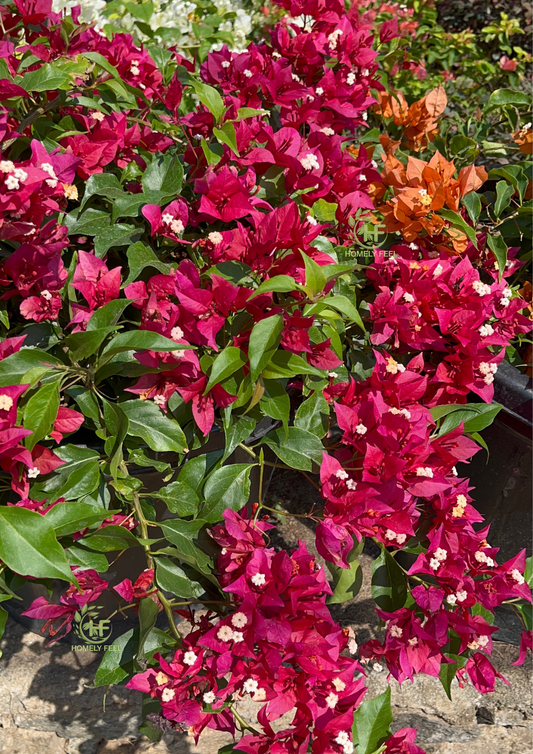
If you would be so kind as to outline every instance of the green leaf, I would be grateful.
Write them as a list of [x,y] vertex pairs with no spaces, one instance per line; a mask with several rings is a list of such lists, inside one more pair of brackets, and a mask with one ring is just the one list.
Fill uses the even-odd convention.
[[472,243],[477,250],[477,238],[475,230],[465,222],[465,220],[457,213],[451,210],[443,208],[439,210],[438,214],[449,222],[455,227],[460,229]]
[[452,701],[451,688],[451,684],[457,673],[457,670],[465,666],[467,658],[459,655],[452,654],[445,656],[453,661],[449,663],[442,662],[439,673],[439,678],[448,698]]
[[186,349],[187,345],[178,344],[172,340],[164,337],[158,333],[146,330],[133,330],[127,332],[119,333],[110,341],[102,352],[102,356],[108,356],[125,351],[136,350],[134,351],[150,350],[158,352],[166,352]]
[[478,432],[491,425],[499,412],[503,407],[498,404],[483,404],[468,404],[446,416],[441,426],[439,436],[441,436],[451,431],[464,422],[464,431],[468,433]]
[[90,198],[95,195],[105,197],[109,199],[114,199],[124,194],[124,191],[117,177],[111,173],[95,173],[89,177],[85,185],[83,197],[80,204],[80,209],[82,209]]
[[213,127],[213,133],[219,142],[228,146],[233,151],[236,156],[239,156],[237,145],[235,129],[233,123],[227,121],[221,128]]
[[181,561],[189,564],[204,574],[210,574],[210,566],[211,560],[208,555],[195,545],[193,540],[197,539],[200,530],[208,522],[199,519],[192,521],[186,521],[178,519],[162,521],[160,525],[164,535],[170,542],[176,546],[176,555]]
[[225,427],[225,449],[222,457],[222,461],[226,460],[240,443],[247,439],[252,433],[256,426],[256,421],[250,417],[245,415],[238,418],[234,423],[227,427]]
[[347,559],[349,564],[349,568],[341,568],[331,563],[327,563],[329,569],[332,575],[334,584],[334,593],[327,598],[327,604],[341,604],[356,597],[360,590],[363,581],[362,570],[358,558],[363,549],[365,539],[361,539],[352,549]]
[[305,288],[310,290],[315,294],[322,292],[327,282],[327,277],[323,268],[312,259],[302,252],[300,253],[304,261],[305,269]]
[[105,424],[108,435],[105,446],[105,450],[109,458],[109,466],[111,475],[116,481],[118,473],[118,469],[123,460],[123,452],[122,445],[128,433],[129,427],[129,420],[121,405],[112,403],[104,400],[103,404]]
[[86,332],[96,331],[105,328],[112,327],[117,324],[122,314],[127,307],[134,300],[126,299],[119,299],[111,301],[95,311],[87,323]]
[[274,354],[262,372],[264,379],[279,379],[293,377],[299,374],[309,374],[317,376],[321,378],[325,377],[324,371],[310,365],[301,357],[295,354],[281,350],[274,353]]
[[44,482],[36,486],[46,494],[48,504],[52,503],[60,497],[64,497],[68,500],[78,499],[93,492],[98,486],[100,481],[99,454],[94,451],[72,445],[66,445],[55,450],[56,455],[65,462]]
[[294,423],[295,427],[308,431],[320,438],[324,437],[328,430],[330,409],[326,401],[318,391],[316,391],[302,403],[297,410]]
[[529,587],[533,587],[533,556],[531,556],[526,559],[526,567],[523,575],[526,582]]
[[109,564],[105,555],[94,552],[76,543],[65,551],[69,564],[82,566],[85,568],[93,569],[100,573],[102,573],[108,570]]
[[374,754],[390,735],[390,725],[393,719],[391,707],[391,690],[389,686],[385,692],[378,696],[363,702],[356,710],[354,714],[353,731],[353,742],[356,746],[357,754]]
[[475,228],[480,215],[482,207],[481,202],[480,195],[474,192],[472,192],[463,197],[462,202],[465,207],[472,222]]
[[297,289],[300,287],[293,278],[287,275],[277,275],[260,284],[258,288],[251,295],[248,300],[252,299],[257,296],[267,292],[289,292]]
[[167,557],[156,557],[155,561],[156,565],[156,582],[161,589],[174,595],[186,599],[195,599],[201,596],[205,591],[203,587],[196,581],[191,580],[187,575],[184,570]]
[[[7,611],[5,609],[0,607],[0,639],[2,638],[4,633],[8,615]],[[0,657],[2,656],[2,652],[0,650]]]
[[501,235],[495,235],[487,234],[487,239],[486,237],[487,244],[493,253],[498,263],[499,273],[499,280],[501,280],[507,261],[508,246]]
[[200,143],[201,146],[208,165],[217,165],[222,158],[223,154],[223,147],[219,144],[213,144],[209,145],[204,137]]
[[515,187],[503,179],[496,184],[496,200],[494,204],[494,213],[496,218],[499,218],[503,210],[507,208],[515,191]]
[[124,283],[124,287],[137,279],[142,271],[147,267],[152,268],[163,274],[168,274],[171,266],[158,259],[153,250],[142,242],[138,241],[127,248],[127,254],[129,269],[128,277]]
[[264,393],[260,400],[260,407],[264,414],[278,421],[282,421],[284,426],[288,427],[290,408],[290,398],[286,391],[285,385],[275,380],[263,380]]
[[47,63],[36,70],[25,74],[20,85],[28,92],[41,92],[68,88],[70,81],[70,74],[64,70],[55,65]]
[[338,205],[335,203],[328,202],[323,199],[319,199],[312,206],[314,217],[321,223],[335,222],[336,212]]
[[57,382],[50,384],[44,385],[31,397],[26,405],[24,412],[24,427],[32,431],[32,435],[25,438],[26,447],[31,451],[37,443],[49,434],[52,429],[58,411],[60,398],[59,393],[59,385]]
[[172,155],[168,154],[154,156],[153,160],[147,168],[142,178],[142,184],[144,191],[161,191],[170,194],[179,194],[182,187],[184,173],[182,164],[176,155]]
[[281,315],[277,314],[263,319],[255,324],[251,333],[250,337],[248,354],[250,363],[250,370],[252,382],[256,382],[257,378],[274,354],[280,342],[283,329],[283,319]]
[[[105,652],[100,665],[96,673],[94,683],[95,687],[117,684],[132,676],[135,670],[133,663],[139,639],[139,628],[128,630],[113,642],[112,647]],[[173,644],[175,640],[157,628],[152,628],[144,643],[144,653],[146,657],[151,657],[162,648]]]
[[202,519],[210,523],[215,523],[223,519],[223,510],[228,509],[239,511],[248,501],[250,493],[250,472],[255,464],[231,464],[217,469],[210,475],[205,484],[204,491],[205,503],[200,512]]
[[116,224],[111,227],[105,228],[96,234],[94,241],[95,256],[103,258],[106,252],[112,247],[129,245],[133,241],[137,241],[143,233],[142,229],[131,225],[123,224]]
[[110,511],[77,501],[73,502],[58,503],[47,511],[45,515],[45,519],[54,529],[56,536],[63,536],[81,531],[85,528],[101,522],[112,515]]
[[237,111],[238,120],[243,120],[249,118],[268,114],[269,110],[251,108],[247,107],[240,107]]
[[76,541],[76,543],[98,552],[109,552],[123,550],[133,547],[140,546],[140,544],[136,537],[127,529],[118,525],[109,525]]
[[498,89],[491,94],[484,108],[484,112],[487,113],[496,108],[511,105],[519,108],[524,107],[529,108],[530,104],[530,99],[527,93],[523,92],[519,92],[509,89]]
[[386,612],[393,612],[403,607],[407,598],[407,592],[406,579],[400,567],[389,552],[382,548],[379,557],[373,561],[372,568],[372,581],[371,585],[372,597],[380,609]]
[[145,642],[149,634],[155,625],[159,610],[159,605],[149,597],[145,597],[139,601],[139,610],[138,614],[139,620],[139,642],[137,652],[137,658],[144,658],[144,648]]
[[324,447],[318,437],[310,432],[296,427],[289,427],[287,433],[282,430],[276,430],[267,434],[262,441],[272,449],[282,462],[294,469],[309,471],[313,471],[313,463],[320,467],[322,460]]
[[232,346],[228,346],[218,354],[212,365],[208,383],[203,394],[205,395],[216,385],[227,378],[239,369],[246,365],[248,361],[246,354],[239,348]]
[[68,336],[64,341],[64,345],[70,350],[72,361],[78,362],[86,359],[97,351],[105,339],[110,333],[114,332],[115,328],[111,326],[74,333]]
[[128,401],[118,404],[129,420],[129,434],[143,439],[152,450],[159,452],[173,452],[182,453],[187,445],[185,436],[179,424],[172,418],[162,412],[160,408],[150,401],[144,401],[138,400]]
[[36,348],[28,348],[13,354],[4,359],[0,363],[0,386],[8,386],[22,383],[24,375],[30,370],[39,367],[48,367],[51,371],[54,366],[60,364],[59,360],[45,352]]
[[170,511],[177,514],[181,517],[194,516],[197,514],[200,502],[199,498],[194,489],[180,479],[167,485],[156,493],[152,493],[152,496],[164,501]]
[[121,77],[118,71],[104,56],[99,53],[95,52],[82,52],[81,54],[83,58],[85,58],[97,64],[104,70],[112,75],[116,79],[120,81]]
[[0,558],[10,569],[19,574],[36,578],[56,578],[72,583],[77,583],[68,564],[64,550],[58,542],[52,525],[39,513],[15,506],[7,507],[1,506],[0,511]]
[[222,115],[224,114],[225,108],[224,102],[221,96],[216,89],[206,84],[191,80],[191,83],[199,100],[203,103],[212,114],[217,124],[221,119]]
[[100,232],[102,232],[110,226],[111,218],[107,212],[93,208],[88,208],[80,215],[79,208],[64,217],[64,223],[68,229],[68,235],[84,235],[93,236]]
[[366,331],[366,329],[359,313],[355,305],[356,301],[355,298],[355,294],[353,294],[353,302],[345,296],[341,295],[330,296],[325,298],[323,303],[347,316],[350,320],[354,322],[364,331]]

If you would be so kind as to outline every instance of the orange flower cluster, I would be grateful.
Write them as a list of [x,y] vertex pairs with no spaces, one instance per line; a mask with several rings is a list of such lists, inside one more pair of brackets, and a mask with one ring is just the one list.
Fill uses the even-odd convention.
[[[432,90],[426,96],[409,106],[402,92],[379,92],[378,96],[379,102],[378,111],[385,118],[393,118],[394,124],[404,127],[402,142],[408,149],[417,150],[425,147],[434,139],[438,129],[437,119],[445,110],[447,103],[447,99],[444,88],[440,85],[436,89]],[[400,142],[394,142],[385,136],[385,143],[381,143],[387,153],[394,152]]]
[[521,153],[528,154],[533,154],[533,130],[530,123],[519,130],[512,134],[513,140],[519,145]]
[[387,187],[393,187],[394,197],[379,208],[384,217],[384,223],[388,233],[400,232],[406,241],[413,242],[424,233],[432,237],[445,233],[451,239],[451,253],[461,253],[466,247],[468,242],[466,236],[450,226],[437,212],[444,207],[457,212],[461,198],[480,187],[488,177],[484,167],[470,166],[463,168],[456,179],[454,161],[449,162],[437,151],[428,163],[410,156],[406,167],[392,154],[387,155],[382,176],[384,193]]

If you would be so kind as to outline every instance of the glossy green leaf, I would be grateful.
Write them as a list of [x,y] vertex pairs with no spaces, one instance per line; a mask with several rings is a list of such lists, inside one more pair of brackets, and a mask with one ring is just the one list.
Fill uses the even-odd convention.
[[0,558],[10,569],[19,574],[36,578],[56,578],[72,583],[76,583],[66,558],[64,550],[58,542],[52,526],[40,513],[16,506],[7,507],[1,506],[0,511]]
[[225,110],[224,102],[221,96],[215,88],[205,84],[192,80],[191,83],[199,100],[203,103],[212,114],[216,122],[219,122]]
[[380,609],[390,613],[403,607],[406,601],[408,592],[405,577],[399,565],[388,551],[382,548],[379,557],[373,561],[372,568],[372,580],[371,585],[372,597]]
[[28,348],[13,354],[4,359],[0,363],[0,386],[5,386],[22,384],[24,375],[32,369],[39,367],[47,368],[52,372],[55,366],[60,364],[59,360],[46,352],[36,348]]
[[168,274],[171,266],[163,262],[156,256],[153,250],[142,242],[138,241],[127,248],[127,254],[129,269],[128,276],[123,286],[128,285],[139,277],[140,273],[147,268],[151,268],[156,270],[162,274]]
[[472,222],[475,228],[478,221],[479,217],[481,213],[482,206],[480,197],[478,193],[472,192],[463,197],[462,202],[465,207]]
[[170,416],[163,413],[160,408],[150,401],[143,401],[138,399],[118,404],[129,420],[129,434],[143,439],[152,450],[159,452],[172,452],[182,453],[187,445],[186,438],[179,424]]
[[123,195],[124,191],[117,177],[111,173],[95,173],[89,177],[84,187],[84,194],[80,204],[80,210],[84,207],[87,202],[92,196],[105,197],[109,199],[114,199]]
[[182,186],[184,173],[182,164],[178,156],[167,153],[154,156],[153,160],[146,169],[142,178],[142,184],[144,191],[161,191],[170,194],[179,194]]
[[363,581],[362,570],[358,558],[363,549],[364,543],[364,538],[352,548],[352,549],[347,559],[349,564],[349,568],[341,568],[331,563],[327,563],[329,569],[333,578],[333,594],[327,597],[327,604],[341,604],[356,597],[360,590]]
[[54,422],[57,416],[60,399],[58,382],[50,384],[44,385],[29,399],[24,410],[24,425],[25,429],[31,430],[32,434],[25,438],[25,445],[31,452],[35,445],[49,434],[53,427]]
[[187,347],[163,336],[158,333],[146,330],[134,330],[129,332],[118,333],[107,345],[102,353],[102,357],[125,351],[135,350],[139,351],[144,350],[150,350],[158,352],[166,352],[186,349]]
[[256,426],[256,421],[249,416],[244,415],[240,417],[227,427],[225,427],[225,449],[222,457],[222,461],[226,460],[240,443],[247,439],[252,433]]
[[353,742],[356,746],[357,754],[374,754],[390,735],[390,725],[393,719],[391,707],[391,690],[389,686],[385,692],[378,696],[363,702],[355,711],[353,725]]
[[226,346],[216,357],[212,365],[207,385],[204,392],[204,396],[216,385],[226,379],[239,369],[248,364],[248,359],[245,353],[239,348],[232,346]]
[[85,528],[101,522],[112,515],[112,513],[104,509],[78,501],[74,502],[70,502],[58,503],[47,511],[45,519],[54,529],[56,536],[63,536],[81,531]]
[[495,235],[487,234],[487,239],[486,237],[487,244],[493,253],[498,263],[499,274],[500,281],[507,262],[508,247],[504,239],[501,235]]
[[191,580],[187,575],[184,570],[167,557],[158,557],[155,559],[156,567],[155,573],[157,585],[163,590],[183,599],[195,599],[201,596],[205,591],[203,587],[196,581]]
[[213,133],[214,135],[220,143],[225,144],[230,147],[230,148],[236,156],[239,156],[239,152],[237,146],[235,128],[232,122],[227,122],[221,128],[213,127]]
[[282,462],[292,468],[304,471],[313,471],[313,463],[317,466],[321,466],[324,448],[318,437],[310,432],[296,427],[289,427],[287,433],[282,429],[270,432],[264,437],[262,442],[269,446]]
[[496,200],[494,204],[494,213],[496,218],[499,218],[501,214],[509,205],[515,190],[514,186],[503,180],[497,182],[496,189]]
[[228,509],[239,511],[248,501],[250,490],[250,474],[253,464],[229,464],[214,471],[207,480],[204,487],[205,502],[200,511],[201,518],[210,523],[215,523],[223,519],[223,510]]
[[153,497],[163,500],[170,511],[182,517],[193,516],[197,514],[199,508],[200,500],[194,489],[181,480],[177,480],[160,489],[157,493],[152,493]]
[[255,324],[250,336],[248,355],[249,357],[251,378],[254,383],[261,372],[270,360],[277,349],[280,342],[283,329],[283,319],[281,315],[275,315],[264,318]]
[[316,390],[313,394],[304,400],[297,410],[294,422],[295,427],[308,431],[320,438],[324,437],[328,430],[330,409],[324,397]]

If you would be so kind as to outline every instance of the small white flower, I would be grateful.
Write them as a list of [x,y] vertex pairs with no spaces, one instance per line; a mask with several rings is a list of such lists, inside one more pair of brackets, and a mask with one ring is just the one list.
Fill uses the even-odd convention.
[[50,301],[53,297],[52,293],[46,289],[41,292],[41,297],[48,301]]
[[350,639],[348,645],[348,649],[351,654],[356,654],[358,650],[358,645],[355,639]]
[[495,562],[491,557],[487,557],[486,564],[489,567],[494,567],[495,563]]
[[219,629],[217,633],[217,637],[220,641],[227,642],[233,640],[234,633],[230,626],[224,625]]
[[186,665],[192,666],[197,662],[198,658],[197,654],[194,651],[190,650],[184,654],[183,661]]
[[246,615],[242,612],[237,612],[231,617],[231,622],[235,627],[240,628],[245,627],[248,623],[248,619]]
[[428,190],[423,188],[418,191],[418,192],[420,196],[426,196],[428,192],[426,191]]
[[244,635],[242,632],[238,631],[234,631],[233,634],[233,640],[235,643],[239,643],[244,640]]
[[315,91],[318,96],[320,96],[324,94],[324,91],[322,87],[317,87]]
[[360,423],[355,428],[356,433],[363,436],[367,433],[367,428],[364,424]]
[[420,477],[431,478],[433,478],[433,470],[429,467],[418,467],[416,470],[416,475]]
[[20,185],[18,180],[12,175],[8,175],[8,176],[5,181],[6,188],[10,190],[15,190],[19,189]]
[[418,639],[417,637],[413,637],[409,639],[408,640],[408,645],[411,646],[417,646],[418,644]]
[[352,742],[348,741],[343,747],[343,754],[353,754],[354,750],[354,746]]
[[366,182],[368,180],[366,175],[362,173],[362,174],[359,175],[359,181],[362,182]]
[[41,473],[39,469],[37,467],[33,467],[28,470],[28,478],[33,479],[37,477]]
[[477,294],[481,297],[491,294],[491,286],[485,284],[480,281],[481,280],[477,280],[472,282],[472,287]]
[[245,69],[243,72],[245,77],[247,78],[251,78],[253,74],[252,73],[249,69]]
[[354,74],[356,73],[350,72],[347,77],[347,84],[351,86],[352,85],[354,84],[356,80],[356,75]]
[[349,733],[344,731],[340,731],[335,740],[336,743],[342,746],[347,743],[350,739],[349,738]]
[[417,250],[420,248],[414,243],[410,243],[409,246],[410,249],[413,250]]
[[162,697],[161,697],[163,702],[168,702],[175,698],[175,690],[170,688],[165,688],[162,693]]
[[303,168],[306,170],[320,169],[320,165],[318,160],[316,156],[312,153],[308,153],[307,155],[301,156],[298,158]]
[[307,215],[307,221],[310,225],[315,226],[318,224],[317,220],[312,216],[311,215]]
[[256,586],[263,586],[266,582],[266,577],[264,574],[260,573],[256,573],[251,579],[252,583]]
[[161,686],[168,682],[168,678],[166,674],[161,671],[159,671],[155,677],[155,682],[156,680],[157,685]]
[[0,410],[2,410],[9,411],[12,407],[14,402],[12,398],[9,396],[1,393],[0,398]]
[[244,682],[243,687],[243,692],[248,693],[252,694],[256,692],[259,686],[258,682],[254,679],[250,678]]
[[485,324],[480,327],[479,330],[481,337],[489,337],[493,335],[494,333],[494,328],[489,324]]
[[215,245],[217,245],[223,242],[223,237],[221,233],[217,231],[215,231],[208,234],[208,240],[214,244]]
[[343,30],[338,29],[334,31],[328,36],[328,42],[330,50],[332,50],[336,49],[338,42],[338,38],[343,34]]
[[503,297],[499,300],[499,304],[505,308],[508,307],[510,302],[508,298],[504,297]]
[[348,479],[348,473],[343,469],[338,469],[335,474],[336,478],[341,479],[339,480],[344,480]]
[[434,558],[433,557],[430,561],[429,565],[431,569],[437,571],[440,566],[440,561]]
[[332,692],[330,692],[330,694],[326,697],[325,701],[328,708],[333,709],[335,708],[337,704],[339,699],[338,695]]
[[403,629],[396,625],[394,625],[390,627],[389,632],[392,637],[396,638],[400,638],[403,634]]
[[397,533],[396,541],[397,539],[397,543],[401,545],[405,543],[407,537],[406,534],[402,533],[398,534]]
[[368,119],[368,114],[365,110],[365,112],[363,112],[361,118],[366,122]]
[[346,687],[346,683],[341,679],[337,677],[334,677],[332,681],[333,684],[336,690],[336,691],[340,692],[344,691]]
[[467,599],[468,595],[468,594],[465,590],[461,590],[456,593],[457,602],[459,602],[459,603],[463,602]]
[[92,119],[98,122],[102,122],[103,121],[105,117],[104,113],[103,113],[99,111],[93,111],[90,116]]
[[222,68],[226,69],[230,68],[231,63],[228,61],[223,61],[221,64]]
[[467,499],[465,495],[461,494],[458,494],[456,500],[456,504],[461,507],[466,507],[467,503]]
[[434,277],[440,276],[443,271],[443,268],[441,264],[439,263],[435,268],[433,274]]
[[405,292],[403,296],[404,301],[407,303],[413,303],[415,300],[414,296],[411,294],[407,292]]
[[215,693],[213,691],[209,691],[203,694],[203,702],[206,704],[211,704],[215,701],[216,697]]
[[184,333],[182,329],[178,326],[175,326],[171,331],[171,339],[175,341],[179,341],[180,340],[184,337]]
[[452,472],[453,476],[457,477],[458,476],[458,472],[455,466],[453,467],[452,468]]
[[164,395],[155,395],[153,399],[154,403],[159,406],[164,406],[166,403],[166,399]]
[[62,184],[64,193],[64,195],[67,199],[74,200],[78,200],[78,188],[74,185],[66,184]]
[[376,161],[374,160],[371,161],[371,166],[375,169],[379,168],[378,167],[378,165]]
[[334,379],[338,377],[338,374],[335,372],[329,372],[328,374],[328,378]]
[[171,221],[173,222],[169,225],[172,231],[175,235],[178,235],[183,232],[184,228],[183,222],[179,219],[178,219]]
[[3,160],[1,161],[0,162],[0,172],[5,173],[9,173],[15,170],[15,164],[10,160]]
[[524,584],[525,580],[523,576],[519,571],[518,569],[514,569],[511,573],[511,577],[520,585]]
[[13,171],[13,176],[22,183],[27,179],[28,175],[24,170],[17,168]]
[[485,647],[488,645],[489,641],[489,636],[485,635],[478,637],[477,642],[481,648]]
[[450,605],[455,605],[457,601],[457,597],[455,594],[451,594],[446,597],[446,602]]
[[346,482],[346,486],[349,490],[354,491],[357,487],[357,483],[352,479],[348,479]]
[[266,692],[264,688],[258,688],[252,697],[252,701],[259,702],[264,701],[266,698]]
[[486,385],[490,385],[493,384],[494,380],[494,378],[493,374],[487,374],[483,379],[483,380]]
[[479,365],[479,370],[482,375],[486,375],[491,373],[490,364],[491,363],[485,362],[481,362]]
[[138,76],[140,73],[140,69],[136,63],[135,65],[136,61],[132,61],[132,65],[130,67],[130,73],[134,76]]
[[361,71],[361,75],[364,77],[368,77],[370,74],[370,73],[369,69],[365,68],[364,67]]
[[320,132],[323,133],[328,136],[332,136],[336,133],[335,132],[332,128],[328,127],[324,127],[320,129]]
[[375,663],[373,667],[373,669],[374,671],[379,673],[383,671],[383,667],[381,664],[377,663]]
[[170,213],[167,213],[163,214],[161,219],[163,224],[170,225],[174,220],[174,216]]
[[434,551],[433,556],[440,562],[444,562],[447,558],[447,550],[444,549],[439,547]]
[[513,293],[511,289],[509,288],[505,288],[502,293],[503,297],[508,298],[512,298]]
[[486,563],[487,561],[487,555],[482,551],[477,551],[474,556],[476,561],[480,563]]
[[293,73],[291,75],[293,81],[300,83],[301,83],[301,80],[297,74]]

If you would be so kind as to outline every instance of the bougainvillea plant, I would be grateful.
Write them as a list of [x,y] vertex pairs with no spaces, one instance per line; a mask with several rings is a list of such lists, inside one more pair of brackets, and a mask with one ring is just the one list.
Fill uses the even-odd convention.
[[[339,0],[279,0],[285,14],[262,42],[235,53],[224,46],[199,62],[160,45],[138,47],[126,33],[106,35],[78,16],[53,13],[48,0],[17,0],[0,8],[5,37],[0,50],[0,203],[1,293],[0,394],[2,497],[0,512],[1,600],[13,599],[24,582],[43,589],[24,614],[43,621],[51,642],[71,631],[77,612],[113,591],[123,614],[137,614],[140,627],[119,636],[96,672],[95,685],[123,684],[146,694],[144,732],[156,738],[163,730],[188,731],[197,739],[206,727],[235,734],[235,752],[323,754],[420,753],[412,728],[390,734],[390,697],[365,701],[367,669],[381,662],[400,683],[422,672],[440,678],[448,695],[453,678],[490,693],[499,675],[491,663],[494,608],[510,602],[525,624],[519,663],[532,643],[529,583],[532,577],[524,552],[502,564],[477,511],[463,464],[479,449],[481,431],[500,409],[492,404],[494,376],[509,344],[530,327],[512,277],[523,264],[518,246],[507,248],[498,224],[499,211],[477,193],[487,177],[484,168],[457,164],[435,144],[445,94],[435,89],[416,106],[386,93],[380,80],[381,44],[398,33],[389,23],[377,35]],[[275,525],[262,495],[265,470],[272,466],[319,474],[323,507],[308,512],[326,572],[302,543],[291,553],[270,546],[269,530]],[[353,630],[335,623],[328,606],[353,598],[360,583],[359,554],[367,537],[379,546],[371,583],[377,611],[386,626],[384,638],[358,646]],[[514,190],[496,188],[498,210],[518,213],[526,200],[528,162],[506,168],[502,180]],[[502,92],[490,107],[513,108],[515,143],[532,144],[518,93]],[[128,551],[138,552],[138,569],[118,584],[106,579],[106,571]],[[257,719],[245,720],[234,705],[245,696],[257,704]],[[69,585],[56,601],[45,592],[55,579]],[[258,477],[258,492],[251,498],[251,474]]]

